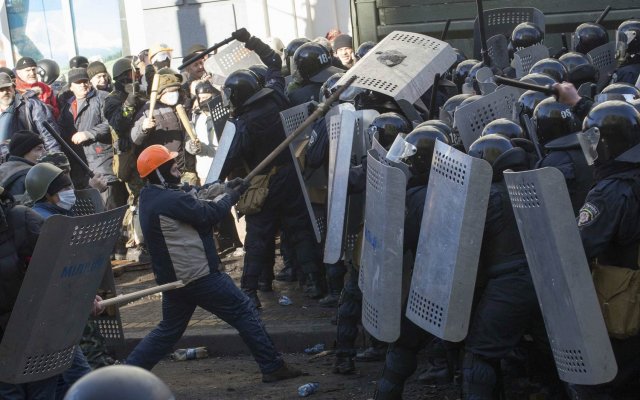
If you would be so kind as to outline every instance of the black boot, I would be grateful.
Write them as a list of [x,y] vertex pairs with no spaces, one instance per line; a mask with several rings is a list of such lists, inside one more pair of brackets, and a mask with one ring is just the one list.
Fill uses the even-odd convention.
[[255,289],[243,289],[243,292],[250,298],[254,305],[256,309],[261,309],[262,307],[260,300],[257,294],[257,290]]
[[275,280],[279,281],[288,282],[294,282],[296,279],[295,272],[292,266],[285,266],[282,270],[275,275]]
[[329,279],[328,278],[329,293],[323,298],[319,300],[319,304],[323,307],[332,308],[337,307],[340,299],[340,295],[344,286],[344,278],[341,276]]
[[351,374],[355,372],[355,365],[353,357],[349,356],[340,356],[336,355],[336,357],[333,366],[332,372],[335,374],[339,374],[346,375]]
[[320,280],[319,273],[308,273],[307,276],[307,286],[304,291],[307,293],[307,297],[314,299],[318,299],[323,298],[324,294]]

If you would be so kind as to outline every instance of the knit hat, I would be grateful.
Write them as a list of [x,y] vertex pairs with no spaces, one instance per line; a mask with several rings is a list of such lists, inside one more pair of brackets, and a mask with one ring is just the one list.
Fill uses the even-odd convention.
[[158,76],[159,76],[158,81],[158,95],[161,95],[164,90],[171,87],[180,87],[182,82],[181,76],[174,71],[168,68],[163,68],[157,72]]
[[30,131],[16,131],[10,141],[9,146],[9,152],[10,154],[18,157],[22,157],[34,148],[39,145],[45,144],[41,137],[37,134]]
[[0,72],[0,88],[4,88],[6,87],[13,86],[14,84],[12,79],[10,75],[6,73],[2,72]]
[[346,34],[341,34],[336,37],[333,42],[333,50],[337,50],[344,47],[352,48],[353,44],[352,37]]
[[85,80],[90,80],[90,79],[87,73],[87,69],[85,68],[73,68],[69,70],[68,75],[68,81],[71,83],[77,83],[78,81]]
[[15,68],[15,70],[20,70],[26,68],[33,67],[37,67],[37,65],[33,58],[27,57],[21,57],[17,62]]
[[51,196],[57,193],[62,189],[66,187],[72,186],[72,182],[68,175],[64,173],[61,173],[52,181],[47,190],[47,194]]
[[96,75],[102,73],[106,73],[108,74],[106,67],[102,62],[98,61],[95,61],[90,63],[86,69],[87,74],[89,78],[90,79],[91,79]]

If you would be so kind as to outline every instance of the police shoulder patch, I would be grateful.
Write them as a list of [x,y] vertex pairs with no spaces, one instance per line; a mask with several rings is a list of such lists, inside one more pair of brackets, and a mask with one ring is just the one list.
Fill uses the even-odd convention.
[[591,202],[586,202],[583,206],[580,211],[578,219],[578,226],[580,227],[589,225],[595,221],[600,214],[600,210]]

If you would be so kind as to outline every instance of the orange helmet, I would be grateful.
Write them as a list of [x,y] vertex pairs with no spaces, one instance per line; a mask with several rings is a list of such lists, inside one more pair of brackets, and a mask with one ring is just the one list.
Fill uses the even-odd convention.
[[162,164],[175,158],[179,154],[176,152],[171,152],[163,145],[156,144],[148,147],[142,151],[137,160],[137,170],[142,178],[146,177]]

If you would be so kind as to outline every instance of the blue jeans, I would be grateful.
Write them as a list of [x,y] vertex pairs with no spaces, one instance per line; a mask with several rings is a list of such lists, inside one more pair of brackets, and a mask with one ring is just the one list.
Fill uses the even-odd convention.
[[38,381],[30,382],[22,384],[12,384],[0,382],[0,398],[4,400],[55,400],[57,382],[60,375],[57,375],[50,378]]
[[141,341],[127,358],[126,363],[150,370],[166,355],[171,351],[186,329],[196,306],[200,306],[223,320],[239,331],[241,337],[250,350],[260,369],[263,374],[271,373],[283,366],[283,361],[261,321],[252,301],[238,288],[226,273],[215,272],[189,283],[186,287],[164,292],[162,302],[163,320]]
[[88,362],[79,345],[76,346],[74,351],[72,365],[59,376],[56,392],[56,400],[62,400],[70,387],[78,380],[92,371],[91,367],[89,366]]

